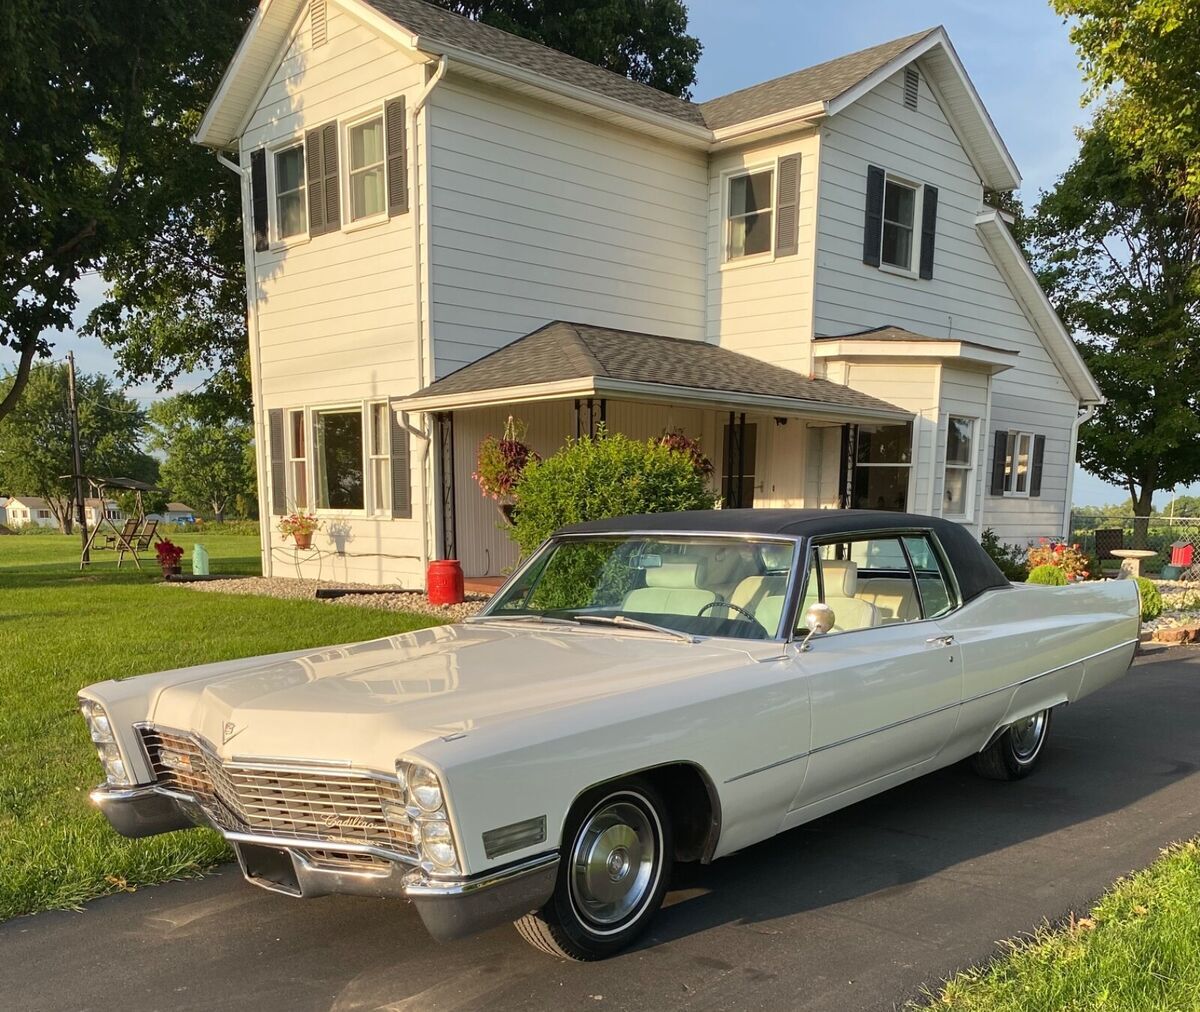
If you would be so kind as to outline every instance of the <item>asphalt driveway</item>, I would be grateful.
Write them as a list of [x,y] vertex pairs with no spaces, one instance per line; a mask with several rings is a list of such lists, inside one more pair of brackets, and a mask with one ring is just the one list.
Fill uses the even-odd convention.
[[1200,651],[1175,650],[1141,658],[1125,680],[1058,714],[1041,771],[1016,784],[983,781],[962,767],[942,771],[704,868],[682,868],[651,935],[635,950],[601,964],[564,964],[532,951],[508,927],[452,946],[431,942],[412,909],[395,902],[348,898],[295,901],[245,885],[233,869],[202,881],[177,883],[95,902],[85,913],[49,913],[0,925],[0,1007],[25,1010],[386,1010],[551,1009],[826,1010],[891,1009],[936,979],[994,954],[997,941],[1087,906],[1115,877],[1152,861],[1164,844],[1200,833]]

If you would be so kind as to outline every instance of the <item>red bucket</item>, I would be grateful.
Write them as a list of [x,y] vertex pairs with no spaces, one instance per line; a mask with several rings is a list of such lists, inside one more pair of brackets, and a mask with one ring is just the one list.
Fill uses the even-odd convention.
[[464,600],[464,576],[459,562],[453,559],[431,561],[428,566],[427,575],[427,595],[431,604],[440,605],[461,604]]

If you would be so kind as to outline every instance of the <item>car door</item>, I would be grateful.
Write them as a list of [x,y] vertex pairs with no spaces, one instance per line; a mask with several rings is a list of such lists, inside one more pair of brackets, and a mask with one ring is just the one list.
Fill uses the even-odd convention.
[[[953,734],[962,692],[962,664],[953,638],[938,623],[937,616],[953,610],[952,592],[935,553],[927,550],[922,557],[936,568],[914,571],[913,558],[927,543],[921,534],[843,538],[815,546],[810,555],[804,603],[820,599],[835,610],[835,631],[813,638],[795,662],[809,686],[812,720],[810,754],[806,779],[792,808],[815,803],[935,757]],[[846,619],[836,617],[840,606]],[[872,589],[860,591],[869,582]]]

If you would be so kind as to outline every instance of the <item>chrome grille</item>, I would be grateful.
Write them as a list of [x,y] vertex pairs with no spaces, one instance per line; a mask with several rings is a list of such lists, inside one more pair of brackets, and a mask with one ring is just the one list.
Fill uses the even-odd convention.
[[266,764],[224,763],[197,737],[147,726],[140,732],[158,784],[192,797],[218,825],[227,830],[332,843],[371,845],[416,859],[417,851],[414,827],[404,814],[404,799],[398,784],[363,771],[271,767]]

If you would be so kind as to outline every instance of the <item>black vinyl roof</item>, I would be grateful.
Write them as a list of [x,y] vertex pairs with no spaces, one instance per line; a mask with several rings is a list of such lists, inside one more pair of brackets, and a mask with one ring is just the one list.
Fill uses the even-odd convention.
[[947,556],[965,602],[990,589],[1009,586],[1009,582],[971,534],[958,523],[938,517],[888,511],[815,509],[762,509],[748,508],[643,514],[583,522],[562,528],[558,534],[586,534],[652,532],[673,533],[709,533],[816,538],[832,535],[852,535],[899,529],[923,529],[935,533]]

